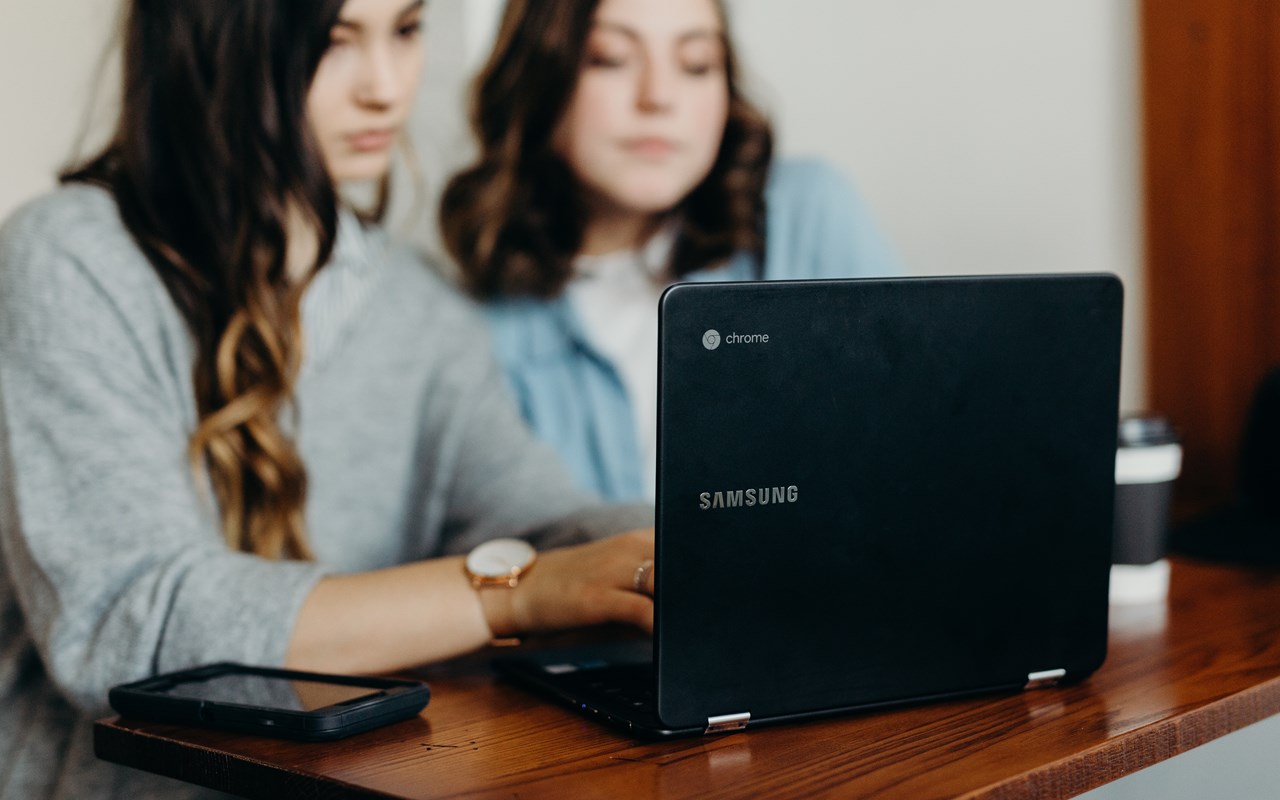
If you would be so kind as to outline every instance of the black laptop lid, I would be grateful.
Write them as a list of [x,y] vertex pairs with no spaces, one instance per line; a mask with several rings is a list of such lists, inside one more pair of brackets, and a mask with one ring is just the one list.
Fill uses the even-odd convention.
[[1022,685],[1031,673],[1062,669],[1075,678],[1096,670],[1105,653],[1123,287],[1114,276],[1073,275],[676,285],[662,296],[660,315],[656,653],[659,715],[668,726],[704,725],[710,717],[747,712],[755,720]]

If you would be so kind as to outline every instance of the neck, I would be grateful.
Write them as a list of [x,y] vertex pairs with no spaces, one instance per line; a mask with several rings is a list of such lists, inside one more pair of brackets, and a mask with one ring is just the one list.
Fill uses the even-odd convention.
[[577,254],[590,256],[601,255],[622,250],[640,248],[660,226],[663,219],[662,215],[649,215],[630,213],[593,213],[583,232],[582,242]]

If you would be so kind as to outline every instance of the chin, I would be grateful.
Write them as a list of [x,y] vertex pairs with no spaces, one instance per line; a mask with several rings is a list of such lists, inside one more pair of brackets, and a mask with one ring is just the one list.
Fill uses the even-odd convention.
[[628,176],[633,179],[615,181],[610,194],[620,206],[646,214],[664,213],[681,204],[705,176],[678,174],[673,170],[660,171],[652,170],[644,174],[635,174]]
[[627,193],[618,197],[619,205],[634,212],[649,215],[666,213],[679,205],[687,196],[690,190],[677,189],[675,190],[659,190]]
[[371,181],[380,179],[389,172],[391,158],[389,153],[361,153],[347,155],[337,159],[329,168],[330,174],[335,183]]

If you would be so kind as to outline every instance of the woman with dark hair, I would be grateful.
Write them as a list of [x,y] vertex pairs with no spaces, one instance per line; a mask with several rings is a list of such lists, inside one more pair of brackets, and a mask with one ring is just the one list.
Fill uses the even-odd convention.
[[580,485],[615,500],[653,499],[655,489],[657,298],[673,281],[820,278],[897,274],[896,260],[852,188],[832,169],[814,161],[773,162],[771,126],[740,89],[737,62],[720,0],[509,0],[491,57],[476,83],[471,120],[480,148],[478,163],[453,178],[441,201],[443,239],[470,289],[489,302],[496,351],[531,428],[558,451]]
[[[474,649],[496,636],[613,621],[652,627],[652,531],[581,543],[649,524],[649,509],[604,507],[575,489],[551,452],[531,438],[504,390],[481,318],[416,259],[339,200],[339,183],[384,179],[413,97],[422,59],[421,0],[132,0],[126,24],[123,105],[114,139],[101,154],[64,175],[62,187],[16,212],[0,230],[0,702],[0,797],[173,796],[195,789],[95,761],[89,722],[105,713],[108,687],[163,671],[223,660],[347,673],[387,672]],[[474,549],[497,558],[490,566],[458,556]],[[534,555],[528,544],[571,545]]]

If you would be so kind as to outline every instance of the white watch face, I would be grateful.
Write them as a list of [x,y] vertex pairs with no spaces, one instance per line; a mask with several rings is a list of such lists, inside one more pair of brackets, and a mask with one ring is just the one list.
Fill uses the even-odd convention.
[[509,538],[493,540],[483,543],[471,551],[466,560],[466,567],[473,574],[489,578],[497,578],[509,576],[523,570],[534,559],[536,552],[532,546],[525,541]]

